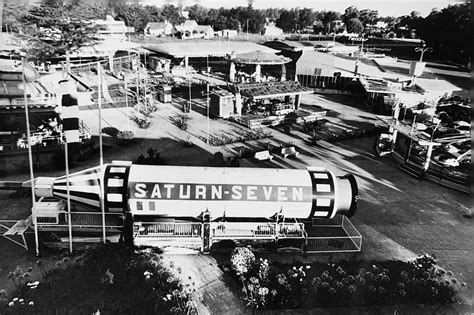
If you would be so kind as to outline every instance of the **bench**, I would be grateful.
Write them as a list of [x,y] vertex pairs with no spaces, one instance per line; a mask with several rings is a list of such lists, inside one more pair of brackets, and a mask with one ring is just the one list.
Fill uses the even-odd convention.
[[272,160],[273,158],[273,156],[268,152],[270,151],[266,150],[264,151],[256,152],[254,156],[254,158],[260,161],[267,160]]
[[281,149],[281,154],[285,159],[286,157],[294,155],[296,158],[299,154],[300,153],[296,151],[295,147],[291,146],[293,147],[286,147]]

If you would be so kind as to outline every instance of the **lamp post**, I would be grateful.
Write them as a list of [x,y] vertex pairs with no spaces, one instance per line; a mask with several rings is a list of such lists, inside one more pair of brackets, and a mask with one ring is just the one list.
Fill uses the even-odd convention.
[[419,52],[421,53],[419,62],[422,62],[423,58],[425,52],[431,52],[434,50],[430,47],[426,47],[426,43],[425,45],[424,43],[422,47],[418,47],[414,49],[416,51],[414,52]]

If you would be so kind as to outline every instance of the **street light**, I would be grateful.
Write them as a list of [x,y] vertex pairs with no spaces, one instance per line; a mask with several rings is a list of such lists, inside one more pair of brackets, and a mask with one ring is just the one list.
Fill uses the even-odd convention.
[[431,52],[434,50],[430,47],[426,47],[426,43],[425,45],[424,43],[422,47],[419,47],[415,48],[415,52],[421,52],[420,58],[419,62],[422,62],[424,53],[427,52]]

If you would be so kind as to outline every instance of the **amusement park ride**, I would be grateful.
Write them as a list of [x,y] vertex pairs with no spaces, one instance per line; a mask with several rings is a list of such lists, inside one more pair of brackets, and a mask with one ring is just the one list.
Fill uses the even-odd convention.
[[[307,235],[304,224],[297,221],[317,218],[352,217],[356,211],[358,196],[357,184],[354,175],[336,176],[325,168],[311,167],[305,170],[283,169],[228,168],[135,165],[130,162],[116,161],[59,178],[40,177],[35,180],[35,195],[39,200],[33,209],[33,219],[44,242],[52,235],[59,241],[67,243],[69,223],[73,228],[73,239],[101,242],[101,230],[108,241],[123,239],[133,239],[135,243],[151,245],[157,240],[164,239],[199,244],[201,251],[208,252],[213,241],[228,239],[236,240],[243,239],[261,240],[296,239],[304,240]],[[71,209],[65,208],[69,194]]]

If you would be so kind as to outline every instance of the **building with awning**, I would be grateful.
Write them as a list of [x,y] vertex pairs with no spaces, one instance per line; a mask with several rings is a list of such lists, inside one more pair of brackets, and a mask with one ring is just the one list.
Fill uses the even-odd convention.
[[[279,82],[270,82],[262,83],[242,84],[236,85],[236,89],[242,99],[242,104],[245,110],[257,104],[272,103],[283,110],[290,112],[299,109],[302,94],[309,94],[314,93],[312,89],[301,86],[299,83],[291,81],[283,81]],[[295,100],[292,102],[292,97]]]
[[[258,50],[256,51],[248,52],[237,54],[232,55],[230,59],[230,65],[229,78],[231,82],[236,81],[236,66],[243,65],[248,65],[255,66],[255,71],[252,76],[254,82],[262,82],[261,71],[261,67],[264,65],[274,66],[277,65],[281,66],[281,71],[280,80],[285,82],[286,76],[286,71],[285,64],[291,62],[291,59],[287,57],[276,55],[276,54]],[[239,82],[244,82],[239,79],[246,79],[245,75],[244,77],[237,76]]]
[[254,84],[242,84],[238,85],[238,87],[242,96],[251,100],[259,100],[263,99],[283,97],[292,96],[296,96],[304,94],[309,94],[313,93],[312,89],[308,88],[302,86],[296,82],[290,81],[284,82],[277,82]]

